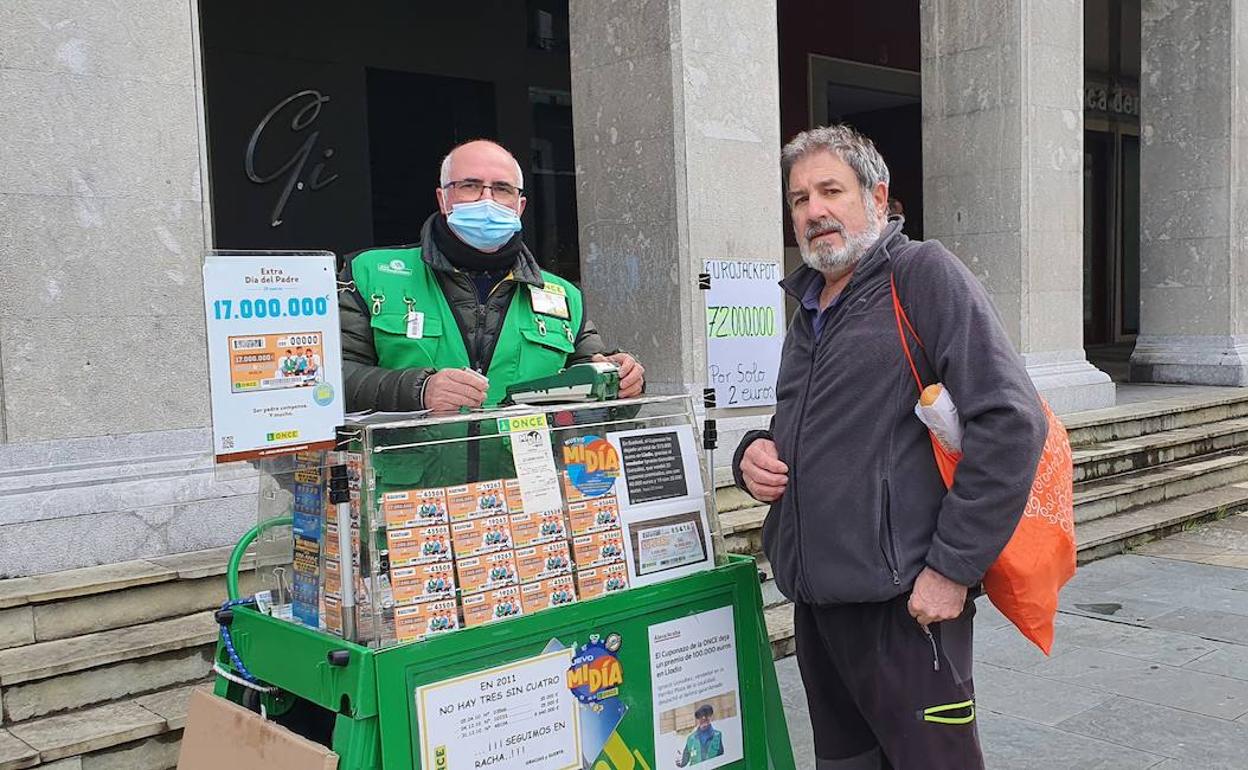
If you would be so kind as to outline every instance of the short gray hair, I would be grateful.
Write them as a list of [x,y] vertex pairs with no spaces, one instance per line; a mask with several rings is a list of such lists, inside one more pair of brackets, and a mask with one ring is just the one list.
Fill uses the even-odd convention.
[[831,152],[852,168],[865,195],[869,195],[880,181],[887,186],[890,182],[890,173],[886,163],[870,139],[845,123],[829,126],[812,128],[797,135],[782,148],[781,165],[784,188],[788,188],[790,172],[799,160],[814,152],[823,151]]
[[522,170],[520,164],[510,152],[500,144],[488,139],[474,139],[459,144],[452,148],[443,159],[440,168],[440,179],[439,186],[444,187],[450,182],[451,160],[452,154],[458,149],[469,143],[483,141],[493,144],[508,153],[512,158],[515,165],[515,169],[517,180],[517,188],[524,189],[524,179]]

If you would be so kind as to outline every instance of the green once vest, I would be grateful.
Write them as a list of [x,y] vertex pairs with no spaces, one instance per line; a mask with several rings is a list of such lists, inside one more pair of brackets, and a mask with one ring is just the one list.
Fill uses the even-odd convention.
[[[432,269],[422,261],[420,248],[375,249],[356,256],[351,268],[357,288],[369,307],[378,365],[390,369],[425,367],[437,369],[470,367],[472,362],[454,316]],[[490,382],[485,406],[496,406],[505,395],[507,385],[556,373],[564,368],[575,347],[575,338],[581,327],[583,308],[580,291],[570,283],[543,270],[546,291],[565,295],[570,318],[564,319],[534,312],[527,285],[517,285],[486,374]],[[424,315],[422,339],[406,337],[408,307]]]
[[680,766],[692,766],[723,755],[722,732],[712,729],[712,735],[704,753],[696,728],[687,738],[683,759],[685,760],[685,764]]
[[[370,250],[357,255],[352,262],[352,276],[368,310],[379,367],[390,369],[417,368],[468,368],[473,364],[451,308],[432,269],[422,260],[420,247]],[[570,319],[534,312],[527,284],[516,287],[485,375],[490,382],[484,406],[498,405],[510,384],[555,374],[566,366],[582,323],[583,305],[580,291],[570,283],[543,270],[546,291],[565,295]],[[375,456],[378,490],[442,486],[514,476],[507,439],[486,437],[461,443],[464,451],[448,451],[448,445]],[[405,442],[440,441],[470,438],[464,424],[417,429]],[[419,340],[407,337],[409,309],[423,314],[423,327]]]

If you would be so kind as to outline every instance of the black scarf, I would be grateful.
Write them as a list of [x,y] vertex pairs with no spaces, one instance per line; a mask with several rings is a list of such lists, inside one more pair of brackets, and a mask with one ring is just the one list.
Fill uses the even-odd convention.
[[518,232],[496,252],[488,253],[476,249],[463,242],[450,228],[444,215],[435,215],[432,225],[432,236],[437,247],[454,267],[467,273],[496,273],[508,271],[514,266],[520,254],[522,245],[522,235]]

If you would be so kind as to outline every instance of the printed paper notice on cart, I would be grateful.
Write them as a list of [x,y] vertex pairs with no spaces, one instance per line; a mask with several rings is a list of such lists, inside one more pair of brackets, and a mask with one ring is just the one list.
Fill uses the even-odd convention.
[[344,413],[339,326],[334,259],[331,253],[211,253],[205,257],[203,273],[215,457],[221,463],[333,446],[335,430],[343,421]]
[[630,585],[637,587],[664,581],[712,568],[714,564],[702,477],[693,431],[686,425],[607,433],[607,438],[620,457],[622,483],[617,483],[619,506]]
[[421,766],[425,768],[490,768],[494,770],[579,770],[582,766],[581,750],[580,709],[565,680],[574,653],[570,647],[478,672],[418,687],[415,692]]
[[655,746],[655,770],[673,770],[686,767],[714,769],[743,759],[743,738],[733,608],[728,606],[649,626],[653,717]]

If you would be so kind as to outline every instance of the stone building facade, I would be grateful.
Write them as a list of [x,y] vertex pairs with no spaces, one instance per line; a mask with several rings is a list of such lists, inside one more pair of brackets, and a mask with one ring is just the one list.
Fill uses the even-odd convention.
[[[1248,246],[1239,172],[1248,168],[1248,117],[1237,95],[1238,74],[1248,74],[1248,0],[1174,3],[1152,0],[935,0],[844,3],[841,17],[805,0],[531,0],[442,9],[393,0],[355,8],[319,2],[8,0],[0,6],[0,204],[0,578],[228,544],[255,518],[254,482],[218,478],[211,464],[200,263],[209,248],[356,248],[406,238],[432,206],[433,159],[455,140],[490,132],[520,152],[537,205],[526,217],[526,234],[551,266],[580,278],[596,321],[614,343],[644,359],[655,393],[700,389],[705,361],[697,274],[705,258],[795,260],[780,193],[779,148],[793,131],[835,117],[842,98],[912,133],[915,150],[893,172],[917,212],[912,228],[954,250],[984,280],[1037,385],[1060,412],[1112,405],[1115,385],[1087,356],[1091,253],[1099,248],[1089,218],[1115,222],[1114,342],[1135,342],[1130,376],[1145,381],[1248,385]],[[342,181],[322,192],[295,188],[282,230],[270,222],[278,185],[257,185],[242,174],[244,145],[268,107],[303,88],[330,95],[315,146]],[[1131,127],[1114,133],[1112,177],[1133,176],[1138,202],[1116,181],[1111,205],[1089,207],[1089,130],[1127,116]],[[272,158],[288,157],[310,134],[275,136]],[[727,421],[724,444],[760,417]],[[1109,62],[1094,83],[1092,59]]]

